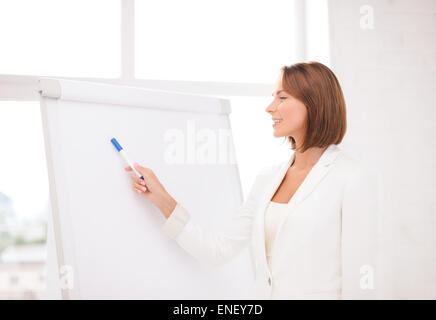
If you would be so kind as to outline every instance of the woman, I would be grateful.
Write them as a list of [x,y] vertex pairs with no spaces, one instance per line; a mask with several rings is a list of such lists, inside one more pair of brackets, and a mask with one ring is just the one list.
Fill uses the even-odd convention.
[[343,153],[337,145],[342,141],[346,130],[346,113],[344,97],[337,79],[331,70],[322,64],[312,62],[284,66],[275,88],[273,101],[266,109],[273,119],[274,137],[288,137],[294,151],[289,159],[281,164],[264,168],[257,176],[245,202],[238,210],[225,230],[213,237],[191,218],[185,208],[171,197],[150,169],[135,165],[145,178],[145,183],[132,174],[133,188],[136,192],[144,193],[151,202],[156,205],[167,219],[162,230],[195,258],[215,265],[224,263],[239,253],[246,245],[250,244],[256,278],[255,283],[257,298],[276,299],[359,299],[376,297],[375,273],[376,253],[376,198],[375,179],[355,160]]

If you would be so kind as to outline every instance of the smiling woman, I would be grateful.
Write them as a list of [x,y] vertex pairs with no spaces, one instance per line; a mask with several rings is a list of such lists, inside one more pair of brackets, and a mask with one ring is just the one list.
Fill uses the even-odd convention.
[[[285,66],[275,88],[275,98],[265,110],[274,118],[274,137],[289,137],[294,152],[283,162],[263,168],[256,177],[245,201],[234,214],[223,229],[215,233],[207,230],[191,216],[184,206],[165,191],[158,191],[153,199],[162,199],[160,203],[147,196],[155,205],[166,209],[161,211],[167,220],[162,227],[162,231],[198,260],[214,265],[222,265],[237,256],[246,246],[250,245],[255,273],[255,298],[264,299],[375,299],[378,294],[375,276],[377,265],[377,218],[378,212],[376,175],[337,146],[343,139],[346,129],[345,103],[339,83],[331,70],[317,61]],[[146,185],[160,185],[158,177],[153,174],[144,180]],[[145,172],[151,172],[149,168],[141,168]]]
[[303,152],[312,147],[324,148],[332,144],[340,144],[346,132],[346,110],[344,97],[339,83],[333,72],[323,64],[316,62],[310,63],[299,63],[289,66],[284,66],[276,84],[276,96],[272,103],[266,109],[272,116],[275,137],[287,136],[293,149]]

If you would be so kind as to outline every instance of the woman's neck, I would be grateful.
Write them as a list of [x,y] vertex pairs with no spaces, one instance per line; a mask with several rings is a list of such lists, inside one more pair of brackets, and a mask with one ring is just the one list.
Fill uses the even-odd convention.
[[306,150],[306,151],[302,153],[298,151],[295,151],[294,161],[293,162],[292,167],[296,169],[297,170],[306,170],[312,168],[317,162],[327,147],[321,148],[317,147],[313,147]]

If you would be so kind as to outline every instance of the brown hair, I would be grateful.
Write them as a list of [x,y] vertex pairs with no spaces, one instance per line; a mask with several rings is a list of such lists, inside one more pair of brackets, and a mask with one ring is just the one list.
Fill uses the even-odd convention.
[[[282,86],[284,90],[299,100],[306,106],[307,112],[306,134],[303,143],[298,149],[303,152],[312,147],[318,147],[322,148],[327,147],[331,144],[339,144],[342,140],[346,131],[346,108],[343,93],[339,83],[333,72],[326,66],[317,62],[310,62],[306,63],[298,63],[288,66],[281,67],[282,75]],[[296,143],[294,138],[289,135],[288,139],[294,151],[296,148]]]

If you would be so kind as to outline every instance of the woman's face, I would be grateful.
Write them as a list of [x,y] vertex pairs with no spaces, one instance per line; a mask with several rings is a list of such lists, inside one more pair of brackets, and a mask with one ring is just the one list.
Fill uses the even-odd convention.
[[292,136],[297,141],[303,141],[306,129],[307,114],[307,110],[304,104],[283,90],[281,82],[281,74],[276,83],[275,88],[272,94],[274,98],[270,105],[266,109],[265,111],[271,114],[272,119],[276,119],[280,121],[277,123],[273,121],[273,133],[275,137]]

